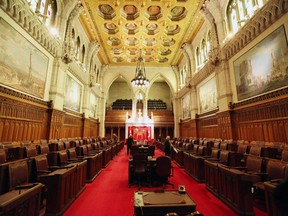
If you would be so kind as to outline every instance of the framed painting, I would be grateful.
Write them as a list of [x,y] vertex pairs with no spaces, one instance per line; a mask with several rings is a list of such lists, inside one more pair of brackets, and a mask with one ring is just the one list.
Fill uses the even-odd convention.
[[239,58],[233,62],[234,73],[235,77],[237,95],[238,101],[242,100],[270,91],[280,88],[287,85],[288,81],[288,57],[287,38],[286,38],[284,26],[281,26],[276,30],[251,49]]
[[182,113],[183,119],[186,119],[191,117],[190,106],[190,95],[189,93],[187,94],[184,96],[183,95],[182,102]]
[[35,46],[26,38],[15,29],[2,18],[0,18],[0,83],[4,85],[24,92],[43,99],[44,97],[47,74],[49,62],[49,58],[45,55]]
[[200,113],[206,112],[214,109],[217,108],[218,105],[217,100],[217,95],[216,78],[214,77],[208,81],[201,86],[200,86],[198,90],[199,98],[199,103]]
[[97,100],[97,98],[95,94],[91,92],[90,93],[90,117],[96,118]]
[[81,102],[82,91],[82,87],[73,77],[68,74],[67,73],[66,80],[65,93],[64,106],[65,108],[78,112],[80,112]]

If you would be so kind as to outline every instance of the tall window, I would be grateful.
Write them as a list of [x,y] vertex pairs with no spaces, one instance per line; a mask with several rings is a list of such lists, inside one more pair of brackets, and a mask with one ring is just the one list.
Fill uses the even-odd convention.
[[210,52],[212,48],[211,49],[212,44],[211,37],[211,31],[209,30],[206,36],[206,37],[201,40],[200,46],[197,46],[195,51],[196,61],[196,72],[200,70],[208,61],[209,52]]
[[48,27],[53,27],[55,24],[55,19],[57,11],[57,7],[56,0],[27,0],[28,4],[29,3],[32,10],[39,15],[40,20]]
[[258,9],[262,7],[268,0],[230,0],[227,6],[226,13],[227,22],[227,26],[228,32],[227,31],[228,36],[230,36],[234,34],[252,17]]
[[75,56],[78,61],[80,58],[80,38],[78,35],[76,45],[76,55]]

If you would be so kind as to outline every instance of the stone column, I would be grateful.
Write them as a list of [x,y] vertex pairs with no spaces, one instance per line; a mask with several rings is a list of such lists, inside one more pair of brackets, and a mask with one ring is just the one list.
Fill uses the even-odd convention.
[[51,101],[52,99],[54,108],[59,110],[63,110],[64,101],[65,87],[63,84],[66,77],[66,72],[68,68],[68,65],[67,65],[62,62],[60,57],[55,57],[57,58],[54,58],[51,81],[49,95]]

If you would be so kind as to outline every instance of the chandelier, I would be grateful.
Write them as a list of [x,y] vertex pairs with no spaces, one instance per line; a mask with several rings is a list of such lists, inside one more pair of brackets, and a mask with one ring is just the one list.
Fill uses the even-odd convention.
[[146,77],[145,69],[143,59],[141,56],[141,49],[140,52],[140,56],[139,56],[136,68],[135,76],[131,81],[132,86],[139,88],[146,87],[148,87],[150,82],[149,81]]

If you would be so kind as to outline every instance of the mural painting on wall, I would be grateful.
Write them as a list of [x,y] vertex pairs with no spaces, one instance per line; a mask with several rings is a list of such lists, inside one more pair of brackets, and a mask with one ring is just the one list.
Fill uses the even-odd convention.
[[18,32],[4,20],[0,17],[0,82],[5,85],[24,92],[40,98],[44,98],[45,87],[49,58],[33,45],[22,35]]
[[71,76],[67,74],[66,79],[65,98],[64,103],[64,107],[75,111],[80,112],[81,97],[82,87],[79,83],[74,80]]
[[182,107],[183,119],[186,119],[191,117],[190,106],[190,95],[189,93],[185,95],[182,99]]
[[241,100],[282,87],[287,85],[288,81],[288,55],[287,40],[285,35],[285,31],[283,25],[247,52],[234,62],[234,69],[238,100]]
[[213,109],[217,108],[217,93],[216,82],[216,78],[214,77],[201,86],[199,88],[199,95],[200,111],[201,113],[206,112]]

